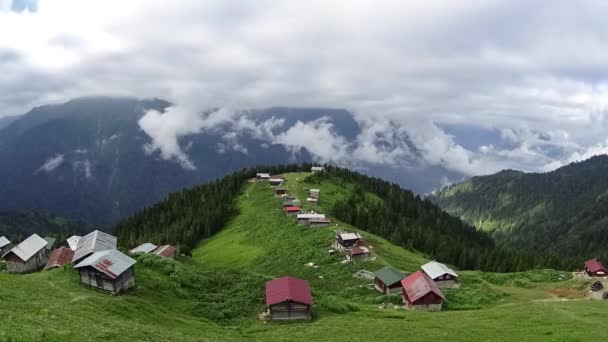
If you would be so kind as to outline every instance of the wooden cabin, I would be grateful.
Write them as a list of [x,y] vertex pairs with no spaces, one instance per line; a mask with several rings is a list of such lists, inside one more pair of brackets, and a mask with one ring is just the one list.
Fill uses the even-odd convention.
[[61,247],[52,251],[49,256],[47,263],[44,269],[46,270],[54,268],[58,268],[71,263],[73,256],[74,252],[71,248],[67,247]]
[[256,176],[257,180],[266,180],[270,179],[270,174],[268,173],[257,173]]
[[366,258],[370,256],[370,252],[368,248],[366,247],[362,247],[356,246],[354,247],[346,250],[346,256],[348,260],[354,261],[354,260]]
[[594,259],[589,260],[584,263],[584,270],[587,275],[591,277],[604,277],[608,276],[608,270],[601,262],[596,259],[598,258],[594,258]]
[[313,218],[309,219],[308,224],[311,227],[323,227],[328,225],[331,224],[331,219],[327,218],[323,217],[325,218]]
[[374,284],[376,289],[381,292],[386,294],[395,293],[401,293],[403,288],[401,282],[406,276],[405,274],[394,268],[388,266],[374,272]]
[[362,238],[360,234],[358,233],[353,233],[343,232],[338,234],[337,233],[335,245],[337,249],[342,250],[351,249],[349,248],[355,247]]
[[292,277],[288,276],[272,280],[266,283],[266,303],[271,320],[299,320],[304,319],[309,321],[312,317],[312,311],[313,299],[310,288],[307,281]]
[[287,189],[283,187],[279,187],[275,188],[275,195],[279,196],[286,195],[287,193]]
[[314,166],[312,167],[311,168],[311,173],[315,174],[316,173],[322,172],[326,169],[324,167],[318,166]]
[[268,180],[270,186],[280,186],[284,181],[284,179],[279,177],[273,177]]
[[150,253],[157,249],[159,247],[151,243],[144,243],[134,248],[129,251],[130,254],[145,254]]
[[117,243],[117,238],[109,234],[96,230],[92,232],[79,239],[78,244],[73,257],[73,262],[77,263],[96,252],[109,250],[116,249]]
[[403,279],[401,282],[403,288],[402,293],[402,298],[406,308],[411,310],[430,311],[440,311],[445,297],[435,282],[427,275],[423,271],[418,271]]
[[301,210],[301,208],[297,206],[287,206],[289,207],[284,207],[284,211],[289,215],[295,215],[300,214]]
[[435,261],[430,262],[420,267],[440,288],[453,287],[458,284],[459,276],[455,271],[443,264]]
[[153,253],[162,257],[173,259],[175,258],[176,254],[176,247],[171,245],[164,245],[159,247],[153,252]]
[[316,198],[318,199],[320,195],[320,189],[310,189],[309,193],[309,197],[312,198]]
[[319,201],[319,199],[318,198],[308,197],[307,200],[308,203],[312,205],[317,205]]
[[119,293],[135,285],[134,265],[137,264],[135,260],[115,249],[93,253],[73,267],[79,271],[81,283],[96,288],[115,294]]
[[325,215],[323,214],[309,213],[300,213],[302,214],[297,214],[297,223],[300,224],[309,224],[310,219],[324,219]]
[[38,270],[46,265],[48,258],[47,241],[36,234],[33,234],[25,240],[5,253],[3,256],[6,262],[7,271],[13,273],[25,273]]
[[11,242],[5,236],[1,236],[0,239],[0,256],[1,256],[8,252],[11,248]]
[[284,207],[301,207],[301,203],[299,200],[292,197],[287,196],[282,199],[283,208]]

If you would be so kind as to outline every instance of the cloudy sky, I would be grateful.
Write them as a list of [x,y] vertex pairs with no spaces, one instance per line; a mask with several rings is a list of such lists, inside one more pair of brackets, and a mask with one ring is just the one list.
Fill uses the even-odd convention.
[[[508,168],[536,171],[551,170],[563,164],[608,151],[608,27],[605,23],[608,4],[605,0],[556,0],[504,1],[500,0],[316,1],[263,1],[241,0],[222,1],[108,0],[0,0],[0,117],[22,113],[36,105],[59,102],[82,95],[117,95],[166,98],[176,104],[167,114],[148,113],[140,125],[152,138],[150,149],[188,166],[188,156],[175,137],[198,133],[213,124],[196,113],[211,107],[246,109],[277,106],[345,108],[353,112],[364,129],[354,145],[357,157],[378,163],[391,163],[416,154],[424,163],[466,175],[484,174]],[[338,160],[346,154],[344,137],[337,135],[328,122],[321,121],[311,124],[302,123],[287,136],[271,137],[274,143],[316,140],[316,154],[323,160]],[[378,139],[388,139],[397,147],[386,150],[379,148]],[[406,135],[409,145],[398,143]]]

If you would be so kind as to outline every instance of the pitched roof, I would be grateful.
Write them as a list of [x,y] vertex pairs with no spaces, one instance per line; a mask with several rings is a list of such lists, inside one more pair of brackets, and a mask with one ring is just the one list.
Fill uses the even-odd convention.
[[382,281],[385,285],[390,286],[401,281],[401,280],[405,278],[405,274],[394,268],[388,266],[375,271],[374,275]]
[[157,246],[151,243],[144,243],[130,250],[131,255],[132,254],[141,253],[149,253],[153,251],[157,248]]
[[47,245],[46,248],[50,250],[51,249],[52,249],[55,244],[56,240],[55,238],[46,236],[48,237],[44,237],[44,240],[47,241]]
[[339,234],[339,236],[342,240],[354,240],[361,239],[361,236],[357,233],[343,233]]
[[310,214],[299,214],[297,215],[297,219],[310,219],[317,218],[317,219],[321,218],[325,218],[325,215],[323,214],[312,214],[308,213]]
[[15,254],[19,258],[24,261],[28,261],[31,257],[38,253],[39,251],[47,246],[48,242],[36,234],[33,234],[18,245],[12,248],[9,252],[5,253],[3,257],[11,253]]
[[287,301],[294,301],[302,304],[313,305],[313,300],[310,288],[308,284],[305,280],[287,276],[272,280],[266,283],[266,303],[268,306],[278,304]]
[[165,245],[158,247],[153,253],[160,256],[165,257],[174,257],[176,252],[176,247],[175,247],[171,245]]
[[608,271],[604,265],[595,258],[585,262],[585,267],[590,271],[588,272],[593,272],[604,271],[604,272]]
[[458,278],[458,274],[455,271],[443,264],[435,261],[430,262],[421,266],[422,270],[432,279],[436,279],[436,278],[445,274],[451,275]]
[[76,269],[83,267],[90,266],[114,279],[120,276],[124,272],[135,264],[137,261],[115,249],[112,249],[93,253],[75,266]]
[[360,247],[356,246],[347,251],[348,254],[352,256],[355,255],[365,254],[369,253],[369,249],[366,247]]
[[78,242],[81,238],[80,236],[74,235],[67,239],[67,242],[69,246],[72,250],[76,250],[77,246],[78,246]]
[[410,302],[414,302],[432,292],[445,299],[443,294],[436,284],[431,278],[421,271],[417,271],[400,281],[403,287],[406,295]]
[[286,211],[300,211],[301,209],[300,207],[296,206],[288,206],[283,209]]
[[77,248],[74,254],[73,261],[77,261],[87,256],[92,253],[100,251],[115,249],[117,244],[117,238],[109,234],[96,230],[81,238],[78,242]]
[[0,239],[0,248],[4,247],[8,245],[10,245],[11,242],[4,236],[1,236]]
[[50,255],[47,262],[45,269],[56,267],[60,267],[67,264],[71,262],[74,252],[73,250],[67,247],[60,247],[60,248],[53,250]]

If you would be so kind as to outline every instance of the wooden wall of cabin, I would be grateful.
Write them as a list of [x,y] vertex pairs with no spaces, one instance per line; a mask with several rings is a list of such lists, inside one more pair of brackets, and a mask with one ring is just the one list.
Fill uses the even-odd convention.
[[311,310],[309,305],[294,302],[290,301],[287,301],[282,303],[270,306],[269,310],[270,314],[272,320],[288,320],[307,319],[311,319]]
[[48,254],[46,249],[44,248],[29,259],[25,262],[18,257],[12,253],[6,257],[6,263],[7,271],[13,273],[23,273],[32,272],[40,269],[45,266],[48,260]]

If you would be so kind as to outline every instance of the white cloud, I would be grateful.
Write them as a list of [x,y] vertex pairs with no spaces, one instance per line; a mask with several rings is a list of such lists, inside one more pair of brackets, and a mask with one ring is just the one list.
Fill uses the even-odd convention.
[[49,173],[53,171],[59,167],[64,161],[64,155],[62,154],[58,154],[54,156],[47,159],[40,167],[36,172],[43,171]]

